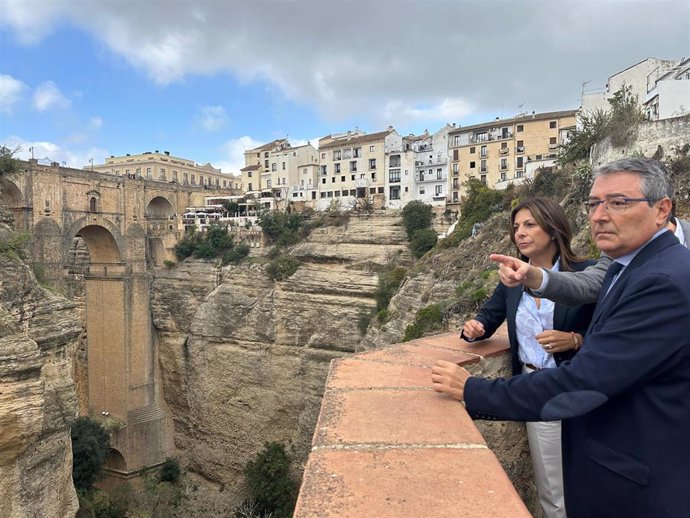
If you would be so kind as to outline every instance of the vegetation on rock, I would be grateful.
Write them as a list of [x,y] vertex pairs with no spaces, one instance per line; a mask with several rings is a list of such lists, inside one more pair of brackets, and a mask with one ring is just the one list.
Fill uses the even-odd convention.
[[80,417],[72,423],[71,432],[73,459],[73,479],[76,490],[89,490],[93,484],[100,476],[102,467],[110,451],[110,441],[109,432],[97,421],[89,417]]
[[301,264],[297,258],[287,255],[279,255],[270,261],[266,268],[266,272],[271,279],[277,281],[283,280],[289,277],[295,273]]
[[297,486],[290,476],[290,459],[283,445],[276,442],[267,442],[262,450],[251,460],[247,464],[244,471],[245,477],[251,493],[252,498],[258,507],[261,513],[271,513],[277,518],[289,518],[293,514],[297,493]]
[[179,261],[191,256],[200,259],[216,259],[220,258],[222,264],[236,263],[248,256],[250,251],[249,246],[245,243],[236,244],[232,236],[227,231],[227,227],[214,224],[208,227],[206,231],[202,233],[196,232],[189,233],[175,245],[175,253]]
[[437,234],[430,228],[433,217],[431,206],[417,200],[408,203],[403,209],[402,212],[403,221],[410,244],[410,248],[414,256],[418,258],[422,257],[425,253],[435,246],[438,238]]

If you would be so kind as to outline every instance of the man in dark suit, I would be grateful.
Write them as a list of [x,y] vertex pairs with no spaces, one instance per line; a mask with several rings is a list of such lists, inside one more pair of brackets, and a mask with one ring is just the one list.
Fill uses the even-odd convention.
[[690,306],[690,252],[665,227],[671,213],[671,188],[665,172],[651,159],[625,159],[599,168],[587,203],[593,237],[598,247],[613,259],[582,347],[574,359],[555,369],[546,369],[509,379],[489,380],[472,376],[454,363],[439,361],[432,369],[433,389],[464,401],[472,418],[536,421],[563,419],[563,458],[566,510],[569,518],[651,517],[670,518],[690,516]]

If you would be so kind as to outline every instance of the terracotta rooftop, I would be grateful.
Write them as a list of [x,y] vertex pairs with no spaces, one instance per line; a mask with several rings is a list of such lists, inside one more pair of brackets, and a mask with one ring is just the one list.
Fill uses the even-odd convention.
[[369,134],[348,137],[346,136],[335,139],[334,141],[319,145],[319,149],[337,148],[338,147],[349,146],[362,143],[375,141],[383,139],[395,130],[385,130],[385,131]]
[[448,135],[453,135],[475,130],[480,129],[485,129],[513,124],[528,121],[532,121],[548,119],[553,119],[567,117],[574,117],[578,110],[564,110],[566,111],[545,112],[543,113],[527,114],[506,119],[499,119],[469,126],[462,126],[450,131]]
[[496,517],[527,518],[531,516],[493,453],[460,403],[433,391],[430,385],[430,368],[438,358],[462,364],[478,362],[480,358],[506,354],[508,345],[504,329],[501,334],[479,344],[468,344],[452,333],[424,338],[332,362],[320,413],[295,512],[294,518],[367,518],[416,518],[426,516]]

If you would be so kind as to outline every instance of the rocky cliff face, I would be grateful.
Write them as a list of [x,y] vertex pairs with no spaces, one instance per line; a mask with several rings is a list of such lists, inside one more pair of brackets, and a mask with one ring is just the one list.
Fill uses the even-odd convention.
[[76,399],[72,377],[71,359],[81,328],[75,316],[73,304],[41,288],[28,267],[18,259],[0,255],[0,516],[18,518],[45,516],[70,517],[76,514],[78,503],[72,481],[72,454],[69,425],[76,416]]
[[289,251],[303,262],[295,274],[280,283],[270,280],[261,262],[218,269],[208,263],[189,260],[173,269],[156,271],[152,292],[152,310],[160,341],[159,348],[165,396],[174,417],[175,441],[189,469],[225,489],[230,498],[241,498],[243,490],[241,473],[247,461],[269,440],[288,444],[299,465],[307,458],[330,360],[355,351],[362,338],[357,325],[360,311],[375,307],[373,296],[379,281],[375,269],[391,261],[410,261],[399,213],[388,211],[369,218],[352,217],[346,225],[316,229],[307,240]]

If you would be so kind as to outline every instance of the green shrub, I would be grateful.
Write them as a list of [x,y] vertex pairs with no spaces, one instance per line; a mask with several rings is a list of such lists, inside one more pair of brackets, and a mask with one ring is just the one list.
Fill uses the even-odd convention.
[[161,482],[165,482],[176,483],[179,481],[181,473],[180,465],[178,460],[171,458],[167,458],[164,462],[161,467],[159,478]]
[[438,238],[437,233],[433,230],[429,228],[417,230],[413,233],[413,237],[410,241],[410,248],[413,254],[416,258],[420,258],[427,252],[433,248],[437,242]]
[[381,323],[383,323],[387,322],[389,317],[389,313],[388,309],[383,309],[377,312],[376,316],[377,320]]
[[296,499],[297,486],[290,476],[290,460],[284,446],[276,442],[265,443],[263,450],[247,463],[244,472],[252,497],[263,513],[272,513],[277,518],[288,518],[292,516]]
[[250,247],[245,243],[240,243],[224,254],[223,259],[223,264],[236,263],[247,257],[250,253]]
[[406,268],[400,267],[396,267],[394,268],[385,270],[379,274],[378,287],[374,295],[376,302],[376,312],[379,312],[384,309],[387,309],[389,302],[398,289],[407,272]]
[[101,470],[110,450],[110,440],[108,431],[100,425],[98,421],[88,417],[80,417],[72,423],[71,432],[73,459],[73,480],[76,489],[89,490],[101,474]]
[[176,264],[174,261],[170,260],[164,260],[163,262],[164,266],[168,269],[172,269],[175,265]]
[[263,234],[267,237],[269,242],[281,246],[286,246],[297,243],[301,239],[307,235],[308,227],[304,223],[304,217],[299,213],[293,212],[289,213],[274,211],[264,211],[258,215],[258,222],[262,229]]
[[440,328],[443,321],[443,317],[441,307],[439,304],[433,304],[419,310],[416,315],[414,322],[406,327],[405,333],[403,338],[403,342],[422,337],[426,333]]
[[286,279],[295,273],[301,264],[299,260],[293,256],[281,255],[270,261],[266,269],[268,276],[273,280],[278,281]]
[[432,209],[430,205],[425,204],[420,201],[416,200],[406,204],[402,211],[403,221],[407,233],[408,239],[412,239],[415,232],[419,230],[430,228],[432,221]]
[[26,233],[12,232],[2,232],[0,235],[0,256],[16,259],[23,258],[26,256],[26,249],[29,239],[29,235]]

